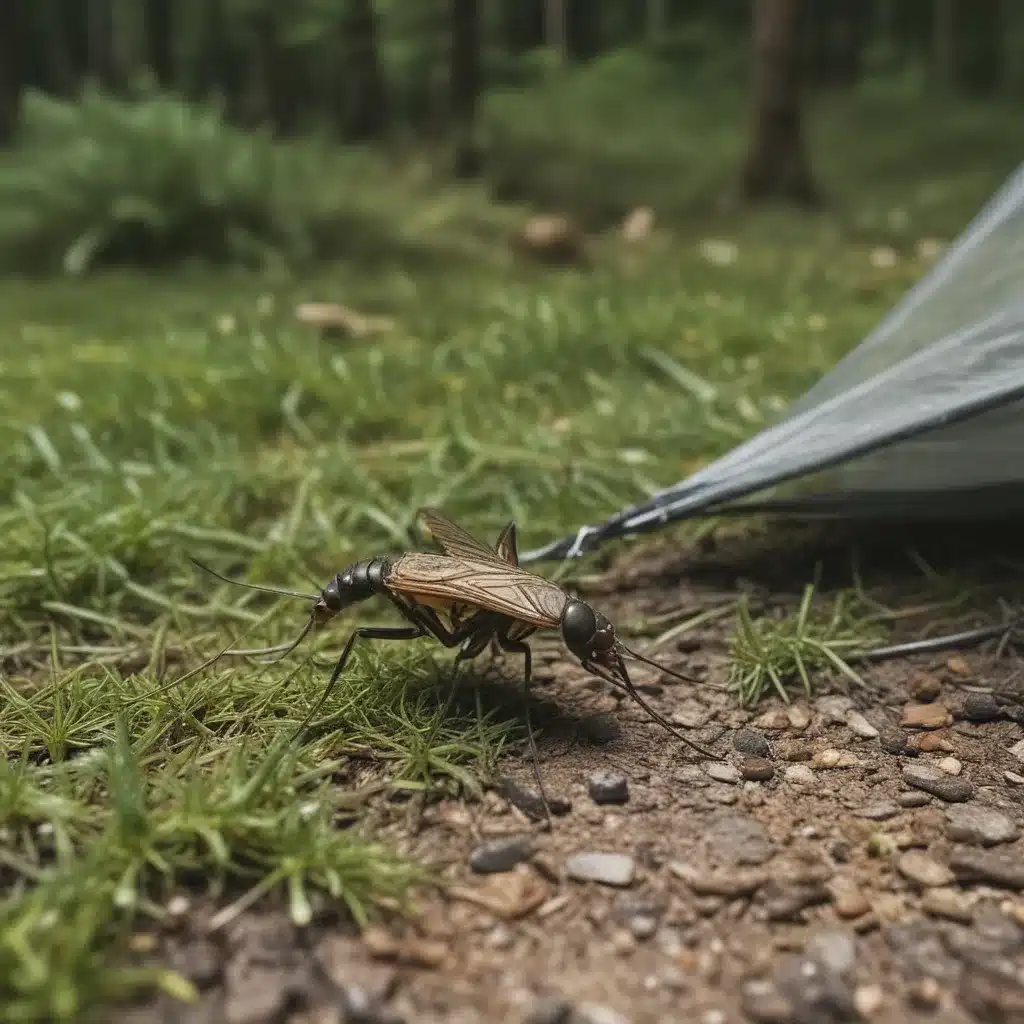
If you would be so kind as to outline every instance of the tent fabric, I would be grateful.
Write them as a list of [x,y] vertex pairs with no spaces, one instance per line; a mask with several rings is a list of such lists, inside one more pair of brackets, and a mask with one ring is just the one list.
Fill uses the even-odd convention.
[[578,533],[520,556],[524,562],[576,556],[612,538],[646,532],[674,521],[705,515],[775,512],[798,515],[959,517],[969,513],[1024,511],[1024,168],[1022,164],[952,245],[944,257],[848,355],[789,408],[784,418],[685,480]]

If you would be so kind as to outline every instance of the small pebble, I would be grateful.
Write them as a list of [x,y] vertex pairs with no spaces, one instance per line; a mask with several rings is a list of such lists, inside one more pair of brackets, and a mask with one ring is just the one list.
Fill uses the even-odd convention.
[[628,922],[628,926],[631,934],[637,939],[643,941],[653,937],[657,931],[659,922],[656,916],[644,914],[638,914],[631,917]]
[[946,757],[938,762],[937,767],[946,774],[956,776],[960,775],[962,771],[962,763],[957,759],[953,757]]
[[846,724],[855,735],[863,739],[873,739],[879,737],[879,730],[874,726],[858,711],[852,710],[846,714]]
[[954,889],[946,887],[936,887],[926,890],[922,898],[922,909],[931,916],[951,920],[965,924],[971,924],[973,917],[973,910],[969,902],[961,893]]
[[908,687],[909,693],[914,700],[923,703],[933,702],[939,695],[941,691],[941,684],[934,676],[924,673],[919,673],[912,678]]
[[811,715],[809,709],[805,706],[801,704],[794,704],[789,708],[787,713],[790,725],[795,731],[803,731],[809,726],[811,719]]
[[952,673],[961,676],[965,676],[970,674],[970,666],[966,659],[960,655],[955,655],[947,659],[946,666]]
[[485,843],[474,849],[470,857],[470,866],[473,871],[480,874],[487,874],[511,871],[515,866],[529,858],[532,853],[532,844],[529,837],[520,836],[500,839]]
[[996,887],[1019,891],[1024,890],[1024,866],[1019,857],[1012,858],[1000,856],[992,852],[960,848],[952,851],[950,855],[950,866],[959,881],[967,883],[976,882],[986,883]]
[[741,774],[740,769],[731,764],[714,762],[706,766],[705,771],[708,776],[716,781],[724,783],[735,783],[741,780]]
[[763,758],[767,758],[770,754],[770,746],[767,739],[760,732],[747,728],[742,728],[735,733],[733,739],[733,746],[736,751],[742,754]]
[[901,755],[907,750],[907,736],[903,731],[893,726],[887,726],[879,729],[879,744],[881,749],[885,752],[894,755]]
[[917,808],[926,806],[932,802],[932,797],[927,793],[920,791],[912,790],[898,794],[897,801],[902,808]]
[[827,748],[816,753],[811,761],[816,767],[825,769],[857,767],[862,763],[856,756],[848,751],[844,751],[833,748]]
[[847,974],[854,966],[856,958],[856,948],[854,940],[846,931],[830,930],[817,933],[810,938],[805,947],[805,954],[838,975]]
[[1019,786],[1024,786],[1024,776],[1009,770],[1005,770],[1003,774],[1004,779],[1012,785]]
[[968,800],[974,795],[974,786],[964,777],[943,775],[925,766],[907,765],[903,769],[903,779],[909,786],[919,789],[947,802],[963,802]]
[[946,835],[951,841],[980,846],[991,846],[1014,841],[1019,836],[1019,830],[1013,821],[1006,815],[996,809],[968,804],[959,804],[949,808],[946,812]]
[[946,886],[954,882],[954,876],[951,870],[933,859],[923,852],[916,850],[910,850],[901,855],[897,864],[899,872],[907,879],[923,887],[931,887]]
[[633,858],[623,854],[596,852],[585,852],[571,855],[566,862],[568,876],[578,881],[592,881],[612,886],[621,887],[629,886],[635,878],[635,864]]
[[881,987],[877,985],[864,985],[856,988],[854,992],[854,1004],[858,1013],[865,1018],[874,1016],[882,1007],[884,1003],[884,993]]
[[900,813],[900,807],[889,801],[885,801],[872,804],[854,812],[857,817],[869,820],[874,820],[878,821],[887,820],[894,817]]
[[1009,753],[1024,762],[1024,740],[1021,740],[1009,748]]
[[952,715],[944,705],[937,703],[920,704],[908,703],[904,707],[900,725],[905,728],[936,729],[948,727],[953,721]]
[[791,763],[796,763],[808,761],[812,758],[813,754],[812,748],[806,743],[789,739],[779,740],[776,746],[776,755],[778,759]]
[[740,764],[740,770],[744,780],[760,782],[772,780],[774,773],[774,767],[767,759],[757,756],[749,756],[743,758]]
[[831,879],[829,886],[832,896],[833,905],[838,916],[847,920],[859,917],[870,911],[871,905],[863,891],[851,878],[843,875],[836,875]]
[[790,719],[786,711],[780,708],[765,711],[754,723],[759,729],[764,729],[770,731],[780,731],[790,728]]
[[994,721],[1003,717],[1003,711],[996,699],[991,693],[973,693],[968,695],[964,701],[962,712],[964,718],[969,721],[982,723]]
[[948,730],[936,730],[934,731],[921,731],[909,736],[907,746],[907,753],[912,755],[918,753],[952,753],[954,748],[949,736]]
[[587,778],[587,786],[589,797],[598,805],[612,804],[623,804],[629,800],[628,780],[624,774],[602,771],[596,771]]
[[785,780],[792,785],[803,786],[810,786],[814,784],[815,780],[814,774],[811,768],[804,764],[792,764],[785,769],[784,776]]
[[846,723],[847,717],[853,709],[854,703],[850,697],[842,695],[826,695],[817,699],[815,706],[817,712],[821,715],[827,724],[836,724],[841,725]]

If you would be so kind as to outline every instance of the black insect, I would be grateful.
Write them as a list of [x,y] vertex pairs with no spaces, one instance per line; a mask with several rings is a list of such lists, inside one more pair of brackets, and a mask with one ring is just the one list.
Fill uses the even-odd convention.
[[[623,691],[668,732],[707,758],[718,759],[716,755],[689,740],[648,704],[637,691],[626,669],[625,658],[642,662],[685,681],[697,682],[628,648],[616,635],[612,623],[600,612],[551,581],[519,567],[514,521],[506,525],[493,549],[466,532],[434,509],[421,509],[419,515],[445,554],[412,552],[392,558],[376,557],[353,563],[337,574],[317,596],[230,580],[197,561],[196,566],[227,583],[312,600],[311,616],[299,636],[283,650],[282,657],[294,649],[311,630],[320,628],[345,609],[377,595],[386,598],[409,624],[397,627],[357,627],[348,638],[321,696],[298,729],[300,733],[324,705],[347,663],[356,639],[409,640],[430,635],[448,648],[459,648],[457,663],[475,658],[488,648],[524,657],[524,685],[528,693],[532,672],[532,652],[525,640],[538,630],[559,630],[568,649],[579,659],[584,668]],[[531,726],[527,719],[529,741],[536,765],[536,750]]]

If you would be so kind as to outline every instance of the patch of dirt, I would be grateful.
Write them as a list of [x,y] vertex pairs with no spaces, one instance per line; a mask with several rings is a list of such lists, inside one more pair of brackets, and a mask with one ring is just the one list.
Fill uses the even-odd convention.
[[[215,941],[204,937],[200,913],[161,940],[168,960],[204,990],[198,1007],[163,1000],[122,1015],[121,1021],[340,1022],[487,1022],[828,1024],[843,1021],[1024,1022],[1024,686],[1019,658],[1011,645],[928,654],[866,666],[867,691],[839,687],[787,706],[773,699],[748,712],[717,690],[677,682],[650,669],[635,672],[648,700],[694,741],[717,750],[723,762],[705,762],[572,663],[557,644],[536,644],[534,712],[547,794],[569,804],[548,833],[495,792],[476,804],[449,800],[426,808],[417,830],[398,806],[384,834],[401,849],[438,866],[444,883],[408,925],[393,921],[358,938],[341,920],[322,915],[301,931],[278,913],[251,913]],[[674,563],[655,551],[613,568],[595,602],[616,621],[714,602],[752,585],[789,609],[823,557],[837,585],[850,586],[849,573],[819,549],[768,558],[711,552]],[[728,616],[657,652],[672,666],[723,684],[728,673]],[[977,602],[959,609],[991,623],[1002,615],[996,597],[1015,597],[1012,558],[1001,552]],[[922,601],[921,579],[891,571],[878,574],[876,593],[898,608]],[[536,789],[529,759],[517,753],[503,767],[522,791]],[[926,619],[907,619],[894,639],[918,637]],[[514,681],[518,664],[499,663]],[[864,566],[892,565],[890,554]]]

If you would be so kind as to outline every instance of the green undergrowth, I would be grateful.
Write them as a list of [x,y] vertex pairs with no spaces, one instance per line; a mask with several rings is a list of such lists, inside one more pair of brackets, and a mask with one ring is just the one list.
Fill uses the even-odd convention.
[[814,606],[815,587],[809,585],[805,589],[799,606],[794,614],[778,618],[767,616],[753,618],[744,599],[737,606],[737,623],[730,641],[731,670],[728,686],[742,706],[753,706],[771,694],[788,703],[794,688],[810,698],[814,693],[817,680],[824,676],[837,676],[844,684],[864,687],[864,681],[851,663],[853,655],[863,653],[879,643],[880,633],[877,622],[856,610],[846,595],[836,595],[829,610]]
[[[445,711],[450,672],[431,644],[365,643],[300,746],[281,746],[316,701],[349,628],[394,621],[379,605],[353,609],[280,664],[229,656],[175,688],[153,693],[236,638],[246,649],[285,643],[302,626],[307,608],[224,585],[195,571],[187,556],[248,580],[314,592],[349,560],[408,549],[418,506],[438,505],[479,535],[490,538],[515,517],[524,550],[559,537],[677,480],[764,426],[865,334],[930,263],[916,242],[973,214],[962,200],[985,175],[999,183],[989,161],[962,158],[933,207],[923,206],[896,242],[887,215],[850,235],[839,218],[769,211],[732,226],[675,228],[634,247],[598,238],[589,267],[545,272],[517,263],[492,235],[508,216],[470,188],[431,195],[393,180],[393,225],[378,181],[370,208],[392,235],[439,247],[424,261],[406,246],[318,269],[299,281],[280,270],[260,276],[187,267],[160,278],[111,270],[84,280],[0,280],[0,730],[5,756],[0,779],[0,1017],[10,1021],[79,1020],[131,990],[156,983],[187,996],[187,986],[125,950],[130,933],[155,928],[176,890],[207,890],[226,915],[258,901],[284,902],[301,922],[324,894],[360,917],[405,901],[430,866],[409,864],[381,842],[377,823],[425,794],[472,793],[522,731],[517,707],[460,698]],[[736,664],[761,668],[740,687],[751,697],[779,679],[844,655],[845,619],[830,633],[809,613],[800,629],[744,624]],[[296,323],[292,307],[307,300],[333,300],[393,320],[392,328],[365,338],[323,338]],[[894,194],[845,194],[851,204],[893,211]],[[882,242],[894,248],[882,262],[872,256]]]

